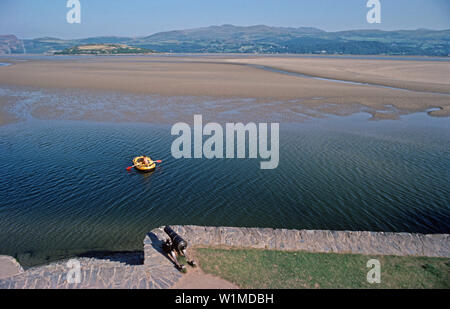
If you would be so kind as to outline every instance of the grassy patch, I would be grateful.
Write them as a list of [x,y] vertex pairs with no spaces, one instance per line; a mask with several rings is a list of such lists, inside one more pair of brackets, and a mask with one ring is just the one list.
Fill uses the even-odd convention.
[[[184,265],[186,266],[187,262],[186,258],[184,256],[178,255],[177,254],[177,259],[178,263],[182,264],[180,265]],[[187,269],[186,268],[180,271],[183,273],[186,273],[187,271]]]
[[[283,289],[294,288],[409,288],[450,288],[450,259],[443,258],[381,256],[371,256],[348,254],[296,252],[250,249],[194,248],[195,255],[202,269],[206,272],[223,278],[243,288],[279,288]],[[366,265],[369,259],[378,259],[381,264],[381,284],[369,284],[366,279],[369,269]]]

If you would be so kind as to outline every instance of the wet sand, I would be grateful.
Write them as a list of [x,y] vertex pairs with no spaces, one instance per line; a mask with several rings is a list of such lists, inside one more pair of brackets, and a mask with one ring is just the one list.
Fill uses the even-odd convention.
[[3,125],[15,122],[17,120],[9,111],[8,113],[8,108],[10,108],[14,101],[10,98],[8,98],[0,96],[0,125]]
[[[254,114],[267,113],[267,107],[260,111],[257,104],[261,102],[276,101],[284,102],[284,107],[297,108],[300,100],[302,107],[318,110],[322,113],[341,114],[350,114],[361,110],[369,112],[376,119],[396,119],[399,115],[436,108],[430,115],[436,116],[450,116],[450,96],[432,92],[450,93],[450,62],[335,59],[318,58],[197,56],[193,57],[89,57],[48,59],[33,59],[0,68],[0,86],[5,87],[16,86],[37,89],[49,89],[95,91],[114,91],[141,95],[180,96],[192,96],[222,98],[256,98],[255,102],[241,104],[255,104]],[[284,70],[317,76],[410,89],[416,91],[408,91],[368,86],[338,83],[295,76],[259,69],[245,64],[257,64]],[[5,111],[9,101],[3,98],[0,102],[0,124],[5,124],[13,119]],[[281,106],[274,104],[271,108],[275,113]],[[45,108],[41,111],[41,116],[45,116]],[[39,111],[32,115],[39,117]],[[292,99],[298,101],[289,103]],[[158,121],[157,116],[152,121]]]

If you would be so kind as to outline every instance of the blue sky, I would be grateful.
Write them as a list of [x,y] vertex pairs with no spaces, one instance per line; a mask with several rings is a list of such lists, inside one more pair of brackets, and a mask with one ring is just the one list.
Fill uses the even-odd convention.
[[286,26],[290,27],[309,26],[331,31],[354,29],[378,29],[387,30],[424,28],[435,29],[450,29],[450,0],[380,0],[382,7],[382,24],[370,24],[366,23],[366,0],[208,0],[81,0],[81,24],[69,24],[65,21],[68,10],[66,4],[67,0],[0,0],[0,34],[14,34],[21,38],[33,38],[47,36],[66,38],[77,38],[106,35],[131,36],[145,36],[156,32],[224,24],[245,25],[265,24],[271,26]]

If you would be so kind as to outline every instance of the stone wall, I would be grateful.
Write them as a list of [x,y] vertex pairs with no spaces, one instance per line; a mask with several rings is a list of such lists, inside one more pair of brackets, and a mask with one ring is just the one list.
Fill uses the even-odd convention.
[[[313,230],[296,230],[261,228],[209,227],[194,226],[170,226],[193,246],[221,246],[245,248],[252,248],[330,253],[348,253],[370,255],[422,256],[433,257],[450,257],[450,234],[435,234],[431,235],[404,233],[370,232]],[[158,244],[167,237],[162,228],[156,228],[147,235],[144,241],[144,247],[145,263],[151,263]]]
[[[318,252],[352,253],[370,255],[386,255],[444,257],[450,257],[449,234],[429,235],[402,233],[389,233],[334,231],[317,231],[259,228],[210,227],[192,226],[172,226],[173,229],[189,242],[190,246],[209,246],[249,248]],[[75,258],[80,262],[81,272],[81,283],[70,283],[66,280],[69,268],[64,260],[47,265],[36,267],[23,271],[13,258],[1,256],[0,266],[5,272],[0,274],[0,289],[9,288],[161,288],[171,288],[182,276],[169,259],[161,250],[161,244],[168,237],[161,228],[157,228],[148,233],[144,241],[144,264],[142,264],[142,256],[128,255],[120,253],[100,257],[82,258]]]

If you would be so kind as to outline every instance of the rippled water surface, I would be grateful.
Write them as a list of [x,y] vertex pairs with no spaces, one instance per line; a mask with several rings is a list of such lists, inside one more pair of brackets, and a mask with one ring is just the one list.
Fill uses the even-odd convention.
[[[450,160],[450,128],[448,118],[432,118],[424,114],[414,114],[395,121],[368,121],[367,114],[358,114],[348,117],[331,117],[294,124],[280,124],[280,164],[276,170],[259,170],[259,160],[239,159],[212,160],[202,159],[173,159],[170,154],[170,147],[174,137],[170,135],[170,126],[145,124],[30,120],[0,127],[0,254],[14,255],[26,266],[89,251],[106,250],[140,250],[145,233],[155,227],[167,224],[184,224],[269,227],[307,229],[362,230],[434,233],[450,233],[449,184]],[[151,174],[125,171],[133,156],[145,153],[164,162]]]

